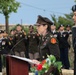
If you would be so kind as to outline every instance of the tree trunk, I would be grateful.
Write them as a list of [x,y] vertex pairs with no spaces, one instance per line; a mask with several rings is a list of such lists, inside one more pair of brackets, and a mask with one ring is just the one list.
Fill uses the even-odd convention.
[[9,33],[9,25],[8,20],[8,16],[5,16],[5,23],[6,33]]

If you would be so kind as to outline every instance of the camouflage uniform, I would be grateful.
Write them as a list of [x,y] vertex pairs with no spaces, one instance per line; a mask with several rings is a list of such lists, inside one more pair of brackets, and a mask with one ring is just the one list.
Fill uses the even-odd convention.
[[69,33],[68,42],[70,46],[69,47],[69,55],[70,67],[72,69],[74,69],[74,63],[73,65],[74,61],[74,52],[72,39],[72,31],[70,30],[71,31],[66,31]]

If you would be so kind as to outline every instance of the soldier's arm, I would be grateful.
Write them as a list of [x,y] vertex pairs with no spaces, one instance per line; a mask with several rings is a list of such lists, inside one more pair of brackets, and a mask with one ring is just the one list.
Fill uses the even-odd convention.
[[50,52],[50,54],[53,54],[57,59],[58,61],[60,58],[60,53],[59,46],[58,42],[56,38],[52,37],[53,38],[50,38],[49,44],[48,44]]

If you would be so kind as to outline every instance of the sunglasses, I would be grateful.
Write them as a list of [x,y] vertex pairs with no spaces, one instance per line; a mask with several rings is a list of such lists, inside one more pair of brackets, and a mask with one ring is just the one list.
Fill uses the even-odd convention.
[[47,24],[41,24],[37,25],[38,27],[42,25],[45,26]]

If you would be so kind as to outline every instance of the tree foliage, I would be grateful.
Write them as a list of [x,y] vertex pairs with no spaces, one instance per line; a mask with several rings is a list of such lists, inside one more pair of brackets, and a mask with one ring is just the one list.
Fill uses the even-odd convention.
[[71,14],[65,14],[63,18],[63,16],[59,16],[57,19],[55,15],[51,15],[52,19],[57,27],[61,24],[65,25],[64,26],[68,25],[68,24],[72,26],[73,24],[73,20],[72,19],[73,13],[69,13]]
[[13,12],[16,13],[18,8],[20,5],[20,3],[18,2],[15,1],[17,0],[0,0],[0,13],[4,15],[5,17],[6,30],[8,33],[9,28],[8,30],[8,22],[9,14]]
[[15,1],[16,0],[0,0],[0,13],[1,13],[5,16],[6,16],[13,12],[16,13],[18,8],[20,5],[20,3]]

